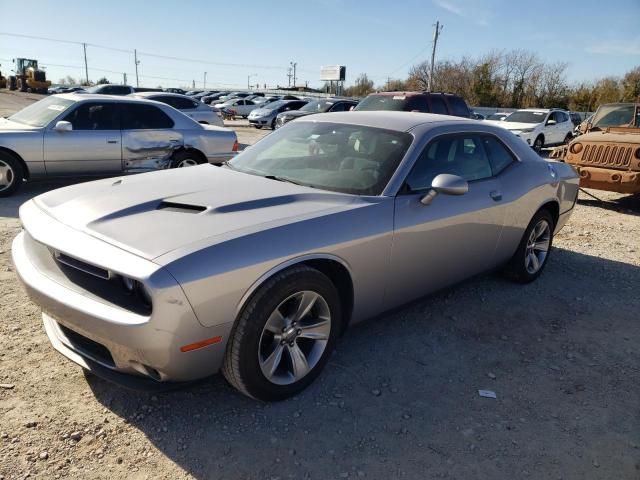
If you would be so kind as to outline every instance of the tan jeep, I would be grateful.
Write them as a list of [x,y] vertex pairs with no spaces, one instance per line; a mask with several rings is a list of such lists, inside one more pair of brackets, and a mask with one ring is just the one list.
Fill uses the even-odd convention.
[[618,103],[600,106],[591,121],[580,125],[580,131],[584,133],[573,140],[566,146],[557,148],[552,152],[551,157],[573,165],[580,175],[580,186],[584,187],[623,193],[640,193],[640,103]]

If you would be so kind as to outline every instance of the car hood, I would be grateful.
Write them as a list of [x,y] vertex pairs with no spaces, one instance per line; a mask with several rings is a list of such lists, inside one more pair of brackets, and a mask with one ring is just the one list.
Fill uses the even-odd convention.
[[512,122],[504,121],[500,121],[495,124],[499,126],[508,130],[519,130],[532,129],[536,128],[540,124],[528,123]]
[[296,118],[304,116],[309,115],[316,112],[311,112],[296,110],[292,111],[289,111],[281,113],[278,115],[281,116],[291,118]]
[[348,208],[358,201],[359,197],[324,191],[255,176],[206,164],[199,166],[88,182],[48,192],[33,199],[37,206],[64,224],[147,259],[151,260],[174,250],[207,240],[207,246],[267,229],[304,220]]
[[0,118],[0,132],[11,132],[30,131],[39,130],[40,127],[31,126],[21,123],[12,121],[4,118]]
[[273,113],[273,109],[263,108],[258,108],[253,110],[252,110],[250,114],[251,117],[257,117],[270,115]]

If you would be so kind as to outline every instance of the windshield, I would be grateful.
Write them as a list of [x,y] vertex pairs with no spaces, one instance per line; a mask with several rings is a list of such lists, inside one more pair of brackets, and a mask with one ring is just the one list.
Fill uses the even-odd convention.
[[89,88],[85,88],[88,93],[98,93],[102,90],[101,89],[105,87],[105,85],[97,85]]
[[357,195],[377,195],[381,193],[409,147],[413,137],[407,133],[357,125],[308,122],[294,122],[271,134],[227,163],[232,169],[255,175],[272,177],[315,188]]
[[43,127],[50,123],[55,118],[72,105],[76,101],[59,97],[54,95],[32,104],[16,113],[8,118],[9,120],[25,124],[36,127]]
[[393,111],[403,111],[407,110],[407,97],[404,95],[370,95],[359,103],[354,110],[361,111],[376,111],[380,110]]
[[486,118],[486,120],[502,120],[509,115],[505,113],[496,113],[494,114],[488,115]]
[[609,127],[629,126],[635,123],[636,126],[640,126],[639,122],[640,118],[636,118],[634,123],[635,105],[631,104],[621,105],[617,105],[604,105],[599,108],[594,117],[592,123],[592,127],[604,128]]
[[287,101],[275,101],[271,102],[267,105],[263,106],[264,109],[272,110],[277,109],[287,104],[289,102]]
[[507,117],[504,121],[512,123],[526,123],[535,124],[543,122],[548,112],[524,111],[517,111]]
[[324,100],[320,100],[318,101],[313,101],[307,104],[300,109],[300,111],[315,113],[319,113],[328,111],[334,104],[335,102]]

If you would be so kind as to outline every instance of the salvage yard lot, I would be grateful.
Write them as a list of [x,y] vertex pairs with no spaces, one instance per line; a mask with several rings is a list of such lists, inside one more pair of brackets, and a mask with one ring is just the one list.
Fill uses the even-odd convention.
[[[11,263],[11,242],[20,229],[17,213],[19,204],[38,194],[73,181],[28,183],[18,195],[0,201],[0,419],[0,479],[29,478],[221,478],[227,479],[440,478],[625,479],[640,478],[640,366],[640,198],[591,191],[608,201],[604,204],[582,194],[568,226],[555,238],[555,249],[540,280],[527,286],[514,285],[497,274],[481,276],[350,329],[338,343],[337,350],[319,379],[295,399],[268,405],[244,398],[217,376],[179,391],[153,394],[126,391],[85,373],[53,351],[42,328],[39,309],[29,301],[18,282]],[[0,116],[37,96],[0,94]],[[251,144],[267,132],[237,127],[240,143]],[[478,389],[494,390],[497,399],[479,397]]]

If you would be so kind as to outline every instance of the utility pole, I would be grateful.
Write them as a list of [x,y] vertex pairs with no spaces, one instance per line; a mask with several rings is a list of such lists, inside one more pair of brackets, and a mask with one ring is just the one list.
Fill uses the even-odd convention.
[[292,71],[291,66],[288,70],[287,77],[288,75],[288,86],[291,87],[291,83]]
[[431,62],[430,73],[428,81],[428,90],[431,91],[432,89],[434,73],[434,64],[437,45],[438,39],[443,26],[439,24],[438,20],[435,25],[435,28],[433,40],[433,46],[431,58]]
[[127,85],[127,74],[125,73],[123,73],[123,85]]
[[138,50],[134,49],[134,57],[136,76],[136,87],[139,87],[138,66],[139,64],[140,63],[137,58],[137,51]]
[[251,77],[256,76],[258,75],[256,74],[249,74],[247,77],[247,89],[250,90],[251,88],[250,81]]
[[88,71],[87,60],[86,47],[86,43],[83,43],[84,58],[85,68],[85,72],[87,86],[89,84]]
[[205,70],[204,74],[203,89],[206,90],[206,81],[207,73]]
[[296,83],[296,71],[297,63],[295,62],[290,62],[290,64],[293,70],[293,86],[295,89]]

